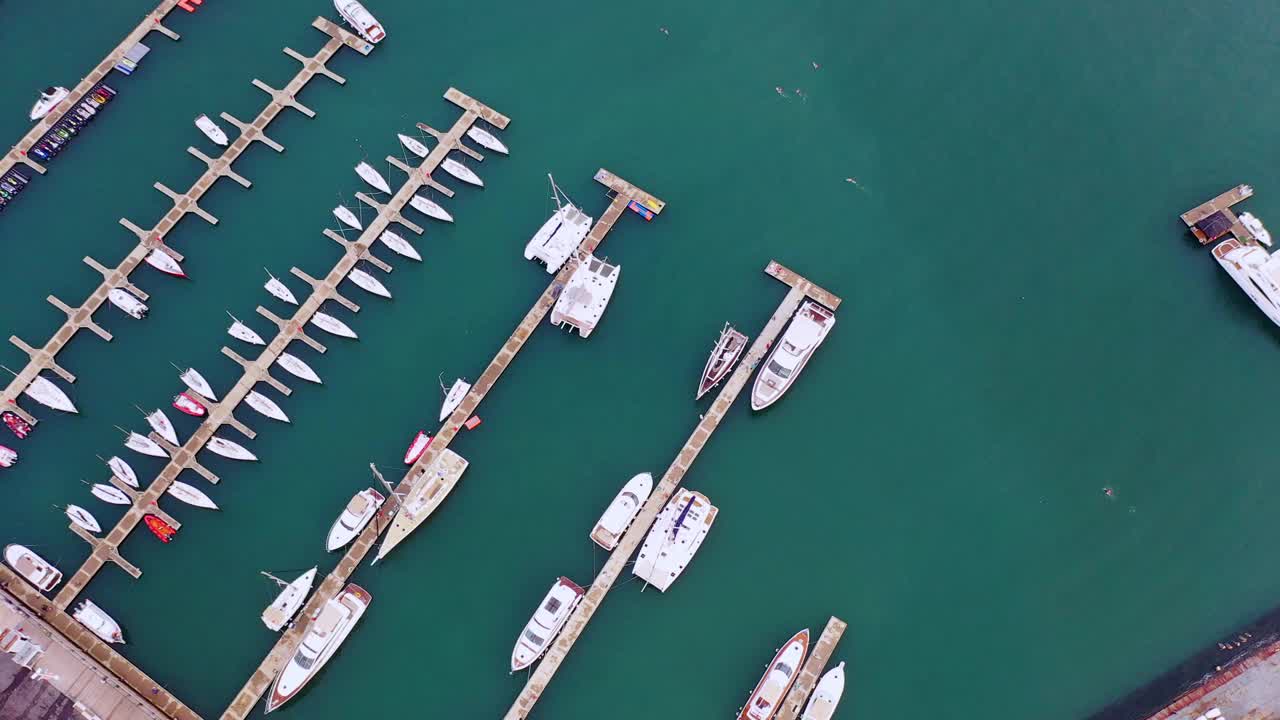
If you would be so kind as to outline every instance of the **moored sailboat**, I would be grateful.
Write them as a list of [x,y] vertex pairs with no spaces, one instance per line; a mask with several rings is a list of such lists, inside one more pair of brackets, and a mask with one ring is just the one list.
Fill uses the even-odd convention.
[[126,440],[124,444],[128,448],[149,456],[164,458],[169,458],[168,453],[159,444],[147,437],[138,433],[130,431],[126,433]]
[[97,533],[101,531],[101,526],[94,516],[84,508],[73,504],[68,504],[65,509],[65,514],[73,523],[91,533]]
[[188,387],[205,397],[216,401],[218,397],[214,393],[210,385],[200,373],[193,368],[188,368],[181,373],[180,378]]
[[379,280],[369,273],[359,268],[354,268],[349,272],[348,277],[354,284],[372,294],[380,296],[388,299],[392,297],[390,291]]
[[483,188],[484,184],[480,177],[470,168],[462,163],[450,157],[446,157],[442,162],[440,166],[446,172],[457,179],[466,183]]
[[715,346],[712,351],[705,366],[696,396],[699,399],[718,384],[727,376],[739,359],[747,346],[747,336],[733,328],[730,324],[726,323]]
[[215,510],[219,509],[215,502],[204,492],[192,485],[179,481],[173,481],[165,492],[181,502],[200,508]]
[[355,168],[356,173],[371,186],[384,193],[390,194],[391,190],[386,180],[379,172],[366,162],[362,161]]
[[771,720],[778,710],[784,696],[796,679],[808,649],[809,639],[809,632],[807,628],[797,633],[780,648],[768,665],[764,674],[738,715],[738,720]]
[[148,306],[132,294],[121,288],[112,288],[108,293],[108,300],[116,307],[135,319],[144,319],[148,313]]
[[316,311],[312,317],[310,323],[323,330],[337,336],[355,339],[358,335],[348,325],[334,317],[323,312]]
[[117,456],[111,456],[106,462],[114,477],[120,480],[131,487],[136,489],[140,488],[136,473],[128,463]]
[[449,416],[461,403],[471,388],[471,384],[467,382],[462,378],[458,378],[446,392],[442,380],[440,384],[442,392],[445,396],[443,401],[439,418],[439,422],[444,422]]
[[336,218],[343,223],[357,230],[362,230],[363,228],[361,224],[352,211],[341,205],[334,208],[333,213]]
[[481,146],[489,150],[505,155],[510,154],[507,146],[491,133],[485,129],[477,125],[473,125],[466,133],[467,136]]
[[651,473],[646,472],[635,475],[626,483],[603,513],[590,534],[591,540],[604,549],[611,551],[618,545],[622,535],[633,521],[652,491],[653,478]]
[[91,493],[99,499],[110,504],[121,505],[128,505],[132,502],[128,495],[119,489],[111,485],[98,483],[91,486]]
[[51,381],[37,374],[28,386],[24,389],[23,393],[37,402],[53,409],[71,413],[79,413],[77,409],[65,392]]
[[333,656],[365,612],[371,600],[371,594],[353,583],[347,585],[338,595],[328,600],[313,616],[305,634],[292,657],[273,682],[266,703],[265,712],[273,711],[295,696],[324,666]]
[[116,644],[125,644],[121,628],[118,623],[111,616],[90,600],[86,598],[82,600],[72,614],[73,617],[105,642]]
[[292,305],[298,305],[298,301],[290,289],[281,281],[268,271],[269,279],[264,287],[270,294],[279,299]]
[[154,249],[146,256],[145,261],[147,264],[164,273],[175,277],[186,278],[187,276],[180,266],[179,262],[167,253],[159,249]]
[[240,321],[233,315],[227,312],[228,316],[234,321],[226,332],[231,336],[254,345],[265,345],[266,343],[262,337],[249,327]]
[[308,364],[291,354],[282,352],[276,360],[276,364],[294,376],[307,381],[317,384],[323,384],[321,379]]
[[410,206],[428,216],[446,222],[454,222],[453,216],[449,213],[439,204],[423,196],[415,195],[409,201]]
[[291,620],[301,607],[312,587],[318,569],[314,567],[296,578],[291,582],[287,583],[271,574],[263,571],[263,575],[276,582],[282,589],[275,599],[263,612],[261,618],[265,626],[274,631],[279,631]]
[[145,415],[145,419],[153,430],[162,437],[175,446],[179,444],[175,429],[171,422],[164,413],[159,408]]
[[242,446],[234,442],[215,436],[209,439],[205,446],[209,451],[226,458],[231,459],[245,461],[257,461],[257,456]]
[[402,134],[397,134],[398,138],[404,147],[412,153],[420,158],[426,158],[429,153],[427,146],[418,139]]
[[584,593],[584,589],[566,577],[560,576],[552,586],[518,637],[512,652],[511,661],[511,671],[515,672],[527,668],[546,652],[551,643],[562,629],[569,616],[580,602]]
[[253,409],[266,417],[287,423],[291,422],[280,406],[268,397],[256,391],[250,391],[245,398],[246,403]]
[[379,240],[389,248],[401,256],[421,262],[423,258],[418,251],[407,241],[397,234],[387,229],[379,236]]

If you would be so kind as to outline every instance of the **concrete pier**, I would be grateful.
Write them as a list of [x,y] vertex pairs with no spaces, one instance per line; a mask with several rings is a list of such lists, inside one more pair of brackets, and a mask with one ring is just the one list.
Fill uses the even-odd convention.
[[765,357],[773,343],[789,322],[803,299],[807,296],[835,310],[841,302],[839,297],[819,287],[775,260],[765,267],[766,273],[789,285],[790,290],[762,330],[757,335],[747,353],[723,385],[719,393],[671,464],[603,567],[587,590],[586,594],[545,656],[530,675],[524,687],[505,715],[505,720],[522,720],[526,718],[618,578],[625,572],[629,560],[642,543],[659,513],[669,500],[739,394],[746,386],[758,363]]
[[[279,150],[284,149],[263,134],[263,129],[286,107],[302,108],[291,98],[317,75],[334,78],[325,68],[325,63],[343,47],[352,47],[363,54],[368,54],[367,44],[330,21],[318,17],[311,24],[330,38],[314,56],[302,59],[302,67],[282,91],[273,91],[272,99],[251,123],[242,123],[223,114],[242,131],[218,158],[210,158],[191,147],[188,152],[206,165],[207,169],[185,193],[179,193],[158,182],[153,186],[172,200],[174,206],[152,228],[145,230],[123,217],[119,222],[137,237],[139,243],[113,270],[86,258],[103,276],[103,282],[78,307],[72,307],[51,296],[48,300],[67,315],[67,320],[41,348],[33,350],[14,336],[9,339],[29,354],[29,362],[0,393],[0,405],[15,405],[22,392],[42,369],[56,369],[55,357],[80,330],[88,329],[107,341],[111,341],[111,334],[93,322],[92,316],[107,300],[109,291],[116,287],[132,288],[129,277],[153,250],[159,249],[181,262],[183,255],[164,244],[164,239],[186,214],[193,213],[214,225],[218,220],[200,207],[198,201],[220,177],[230,178],[244,187],[249,187],[249,181],[231,170],[231,165],[253,141],[262,142]],[[176,5],[175,0],[167,0],[160,5],[166,13]],[[143,21],[148,30],[160,27],[158,19]],[[121,44],[126,52],[136,39]],[[74,377],[67,373],[63,378],[74,383]],[[291,57],[298,57],[298,53],[286,48]]]
[[1206,245],[1228,234],[1232,234],[1243,244],[1255,244],[1256,240],[1251,232],[1245,228],[1231,208],[1236,204],[1253,196],[1253,187],[1244,183],[1224,192],[1212,199],[1182,214],[1180,218],[1202,245]]
[[835,648],[847,627],[847,623],[833,615],[827,623],[820,637],[812,647],[810,653],[797,678],[778,711],[775,720],[796,720],[804,709],[804,705],[827,665]]

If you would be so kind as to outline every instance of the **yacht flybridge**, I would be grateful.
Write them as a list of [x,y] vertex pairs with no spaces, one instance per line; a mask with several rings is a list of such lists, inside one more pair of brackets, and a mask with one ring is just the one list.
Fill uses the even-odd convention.
[[571,329],[577,329],[580,336],[586,338],[591,334],[602,316],[614,292],[620,272],[620,266],[611,264],[588,254],[575,270],[553,307],[550,319],[551,324],[557,326],[567,325]]
[[556,202],[557,210],[540,228],[525,246],[524,255],[526,259],[539,261],[545,264],[548,274],[555,274],[576,249],[589,232],[594,219],[587,215],[573,204],[566,194],[557,187],[552,176],[548,174],[553,192],[552,199]]
[[804,368],[815,350],[819,347],[835,324],[835,315],[830,309],[806,299],[802,304],[780,340],[767,357],[755,380],[751,396],[751,408],[758,411],[771,405],[787,391]]
[[371,595],[361,587],[351,582],[336,596],[325,602],[312,618],[305,635],[287,664],[274,681],[267,698],[265,711],[269,713],[291,699],[315,677],[336,652],[367,609],[371,601]]
[[1218,244],[1213,250],[1213,255],[1220,265],[1273,323],[1280,325],[1280,251],[1271,255],[1261,245],[1245,245],[1235,238],[1230,238]]

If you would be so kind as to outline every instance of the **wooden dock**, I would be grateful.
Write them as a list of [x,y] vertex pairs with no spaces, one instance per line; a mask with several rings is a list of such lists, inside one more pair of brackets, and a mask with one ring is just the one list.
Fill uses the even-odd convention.
[[727,381],[665,473],[633,522],[588,589],[582,601],[569,618],[563,630],[529,678],[505,716],[505,720],[522,720],[526,718],[618,578],[623,574],[632,555],[639,548],[661,509],[665,506],[739,394],[746,386],[755,368],[791,319],[803,299],[809,297],[833,309],[837,308],[842,300],[774,260],[766,266],[766,273],[790,286],[790,290],[764,327],[757,335],[749,350]]
[[[295,651],[316,611],[342,588],[385,530],[391,526],[396,504],[389,501],[349,548],[337,565],[322,582],[299,614],[294,626],[284,633],[221,716],[222,720],[240,720],[247,716]],[[566,263],[516,327],[458,407],[439,429],[425,453],[406,472],[395,488],[395,494],[403,497],[412,489],[414,481],[445,452],[453,439],[546,316],[578,263],[576,255]],[[641,197],[653,198],[635,186],[603,170],[595,176],[615,197],[579,247],[581,252],[592,252],[597,248],[631,201]],[[424,186],[431,172],[443,158],[440,148],[448,141],[460,139],[466,130],[455,124],[454,131],[441,135],[442,143],[428,157],[423,166],[413,177],[422,176]],[[500,128],[505,127],[508,119],[495,113],[484,119]],[[463,120],[479,117],[468,113]],[[459,102],[447,93],[446,98]]]
[[818,641],[812,647],[811,652],[793,686],[786,696],[774,720],[796,720],[828,663],[835,648],[847,627],[847,623],[833,615],[828,621]]
[[[93,321],[93,314],[105,303],[112,288],[123,287],[145,300],[148,296],[129,282],[129,277],[153,250],[161,250],[181,262],[182,255],[165,244],[164,239],[187,213],[193,213],[214,225],[218,220],[201,208],[197,202],[219,178],[226,177],[247,188],[250,182],[232,170],[231,166],[252,142],[261,142],[280,152],[284,148],[264,134],[265,127],[285,108],[293,108],[311,117],[315,113],[295,99],[296,94],[318,74],[340,83],[346,81],[327,69],[325,63],[344,46],[368,55],[368,44],[328,20],[317,17],[311,24],[330,38],[315,56],[306,57],[286,47],[283,52],[300,61],[302,68],[282,90],[276,90],[256,79],[252,83],[269,94],[272,98],[252,122],[244,123],[224,112],[221,117],[241,131],[218,158],[210,158],[194,147],[189,147],[188,152],[208,167],[186,192],[180,194],[158,182],[153,186],[173,200],[173,208],[151,229],[145,230],[123,217],[119,223],[138,237],[138,245],[114,268],[108,268],[87,256],[83,261],[103,275],[103,282],[77,307],[71,307],[52,295],[46,299],[66,315],[66,321],[42,347],[34,348],[15,336],[9,340],[29,356],[29,360],[0,393],[0,405],[16,412],[34,425],[37,419],[16,404],[22,392],[42,370],[50,370],[72,384],[76,377],[56,363],[55,357],[80,330],[87,329],[109,342],[113,335]],[[175,3],[171,0],[161,4],[170,9]]]
[[1184,213],[1180,217],[1201,244],[1206,245],[1229,233],[1234,235],[1243,244],[1257,243],[1251,231],[1245,228],[1231,208],[1236,204],[1252,196],[1254,191],[1251,185],[1241,184]]

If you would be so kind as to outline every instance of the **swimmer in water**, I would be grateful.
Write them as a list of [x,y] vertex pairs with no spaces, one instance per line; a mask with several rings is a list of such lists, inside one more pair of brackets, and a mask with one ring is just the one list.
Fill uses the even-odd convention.
[[775,86],[775,91],[779,96],[786,97],[785,90],[780,86]]
[[1113,488],[1109,487],[1104,487],[1103,490],[1104,494],[1108,497],[1114,497],[1114,492]]
[[811,63],[814,69],[816,70],[820,68],[820,64],[816,62]]
[[664,26],[663,26],[658,29],[663,33],[663,34],[669,36],[670,34],[669,29]]

